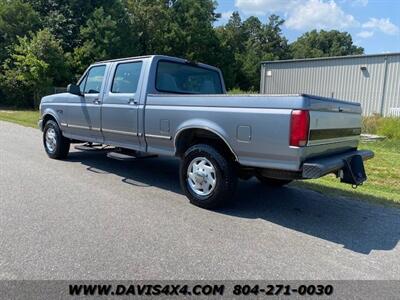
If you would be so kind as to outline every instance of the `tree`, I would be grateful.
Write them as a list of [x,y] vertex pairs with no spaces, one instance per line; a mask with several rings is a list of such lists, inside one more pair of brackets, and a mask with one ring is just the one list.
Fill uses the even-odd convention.
[[53,36],[47,28],[39,31],[30,37],[18,37],[18,43],[13,46],[10,59],[7,59],[3,66],[3,73],[0,79],[2,89],[14,100],[16,105],[28,106],[32,107],[40,101],[40,96],[46,94],[51,86],[64,83],[67,76],[64,59],[64,54],[59,41]]
[[352,38],[350,34],[346,32],[342,32],[335,30],[328,31],[320,30],[322,31],[313,30],[302,35],[294,42],[290,46],[293,58],[311,58],[316,57],[339,56],[362,54],[364,53],[364,49],[353,44]]
[[30,5],[19,0],[15,0],[11,1],[7,0],[0,0],[0,64],[8,57],[8,48],[19,39],[17,37],[22,37],[38,29],[39,25],[39,16]]
[[42,28],[48,28],[53,35],[61,42],[61,44],[66,51],[71,51],[77,44],[76,36],[79,31],[80,24],[79,19],[86,14],[82,14],[82,10],[74,12],[70,6],[70,1],[44,0],[24,0],[32,6],[39,16]]
[[90,64],[96,61],[118,57],[118,46],[121,42],[121,39],[118,34],[117,26],[117,22],[113,20],[111,16],[106,14],[103,8],[101,7],[96,9],[88,20],[85,26],[81,26],[80,34],[82,41],[82,46],[76,48],[72,57],[74,67],[79,74],[83,72],[87,67]]
[[270,16],[267,23],[263,24],[257,17],[250,17],[242,22],[238,13],[234,12],[226,25],[216,29],[220,40],[220,46],[223,50],[225,59],[222,60],[223,64],[222,69],[226,71],[227,85],[230,88],[235,87],[246,90],[250,89],[255,90],[259,88],[260,68],[260,62],[263,60],[271,60],[287,58],[288,48],[287,40],[283,35],[281,30],[284,20],[274,14]]
[[218,65],[219,59],[219,45],[217,36],[213,27],[213,23],[216,19],[215,9],[216,3],[211,0],[180,0],[174,2],[170,8],[171,18],[173,22],[170,39],[171,52],[175,55],[184,57],[190,60],[203,61],[207,61],[208,63]]
[[238,85],[241,89],[250,90],[256,90],[259,88],[260,72],[260,62],[264,60],[274,60],[286,58],[288,47],[287,40],[283,35],[281,30],[284,20],[275,15],[271,15],[266,24],[262,24],[260,20],[256,17],[251,17],[244,21],[242,25],[243,29],[243,34],[245,49],[237,55],[237,59],[240,63],[243,75]]
[[[217,63],[218,59],[215,54],[219,49],[219,43],[212,23],[216,20],[217,14],[215,14],[215,1],[209,0],[127,0],[127,8],[132,29],[131,34],[135,36],[139,49],[137,49],[140,54],[162,54],[173,55],[187,58],[191,60],[198,60],[207,61],[210,63]],[[209,54],[214,52],[214,56]]]
[[61,43],[65,52],[72,52],[76,47],[80,46],[81,40],[79,35],[81,26],[84,26],[91,17],[93,12],[98,8],[102,7],[106,12],[117,20],[120,17],[115,15],[116,10],[120,12],[125,9],[123,0],[94,0],[90,1],[86,0],[65,0],[61,1],[57,0],[24,0],[30,4],[39,15],[43,28],[49,28],[51,32]]
[[163,0],[127,0],[126,7],[129,18],[128,18],[130,26],[130,36],[133,41],[132,45],[137,55],[154,54],[170,54],[172,50],[168,41],[171,39],[171,28],[173,25],[173,21],[170,12],[170,5],[169,1]]
[[240,59],[239,60],[240,55],[244,53],[245,49],[245,43],[246,39],[244,33],[242,20],[238,12],[233,12],[229,20],[226,25],[216,28],[216,32],[219,40],[219,45],[223,54],[220,61],[221,68],[224,75],[225,83],[228,88],[239,87],[239,83],[243,82],[244,76]]

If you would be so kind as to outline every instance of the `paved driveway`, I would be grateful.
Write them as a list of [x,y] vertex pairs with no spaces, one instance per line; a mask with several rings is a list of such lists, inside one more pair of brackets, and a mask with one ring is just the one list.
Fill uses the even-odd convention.
[[41,147],[41,131],[0,121],[0,279],[400,279],[400,210],[355,200],[327,197],[312,191],[291,187],[276,189],[265,188],[253,180],[240,182],[237,195],[229,207],[218,211],[208,211],[190,205],[180,191],[178,179],[178,163],[176,159],[158,158],[125,163],[106,158],[104,153],[72,152],[66,161],[49,160]]

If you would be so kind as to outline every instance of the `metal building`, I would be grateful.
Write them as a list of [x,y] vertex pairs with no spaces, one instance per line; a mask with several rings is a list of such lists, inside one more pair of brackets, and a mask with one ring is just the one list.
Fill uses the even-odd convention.
[[363,115],[379,114],[385,116],[393,115],[400,116],[400,53],[390,53],[386,54],[364,55],[336,57],[271,61],[262,62],[260,92],[268,94],[282,94],[305,93],[362,103]]

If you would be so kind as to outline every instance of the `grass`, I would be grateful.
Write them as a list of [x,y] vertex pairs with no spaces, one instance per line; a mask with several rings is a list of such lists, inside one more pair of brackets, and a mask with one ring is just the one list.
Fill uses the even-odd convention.
[[[393,139],[379,142],[367,143],[360,144],[360,149],[367,149],[375,151],[375,158],[367,161],[365,165],[368,179],[361,187],[354,189],[349,185],[340,183],[338,179],[333,175],[329,175],[319,179],[314,180],[298,181],[292,184],[292,185],[317,191],[329,195],[352,197],[389,204],[400,205],[400,140]],[[37,128],[37,122],[39,118],[39,112],[31,110],[0,110],[0,120],[12,122],[22,125]]]
[[7,121],[19,124],[24,126],[31,127],[37,127],[37,123],[40,117],[39,112],[40,111],[34,110],[4,110],[0,109],[0,120],[5,121]]

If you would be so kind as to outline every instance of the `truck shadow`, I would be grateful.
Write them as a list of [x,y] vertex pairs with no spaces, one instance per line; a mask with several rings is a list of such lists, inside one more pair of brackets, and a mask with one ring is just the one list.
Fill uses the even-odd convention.
[[[269,188],[260,184],[256,180],[240,181],[237,193],[235,197],[228,207],[213,212],[242,218],[261,219],[306,234],[335,243],[340,244],[345,248],[358,253],[367,254],[374,250],[391,250],[395,248],[400,238],[400,209],[384,206],[359,200],[333,197],[329,197],[302,187],[291,186],[280,188]],[[121,177],[123,183],[129,184],[146,188],[153,186],[181,194],[178,175],[179,163],[177,159],[165,158],[146,159],[129,162],[116,161],[111,159],[107,159],[103,153],[71,152],[68,161],[81,163],[87,166],[87,170],[99,174],[113,174]]]
[[344,248],[363,254],[368,254],[374,250],[391,250],[395,248],[400,238],[400,209],[384,206],[357,199],[330,197],[308,189],[290,186],[279,188],[268,188],[260,185],[257,181],[253,180],[240,185],[237,196],[232,206],[221,210],[220,212],[234,216],[246,218],[259,218],[310,235],[332,242],[343,245]]

